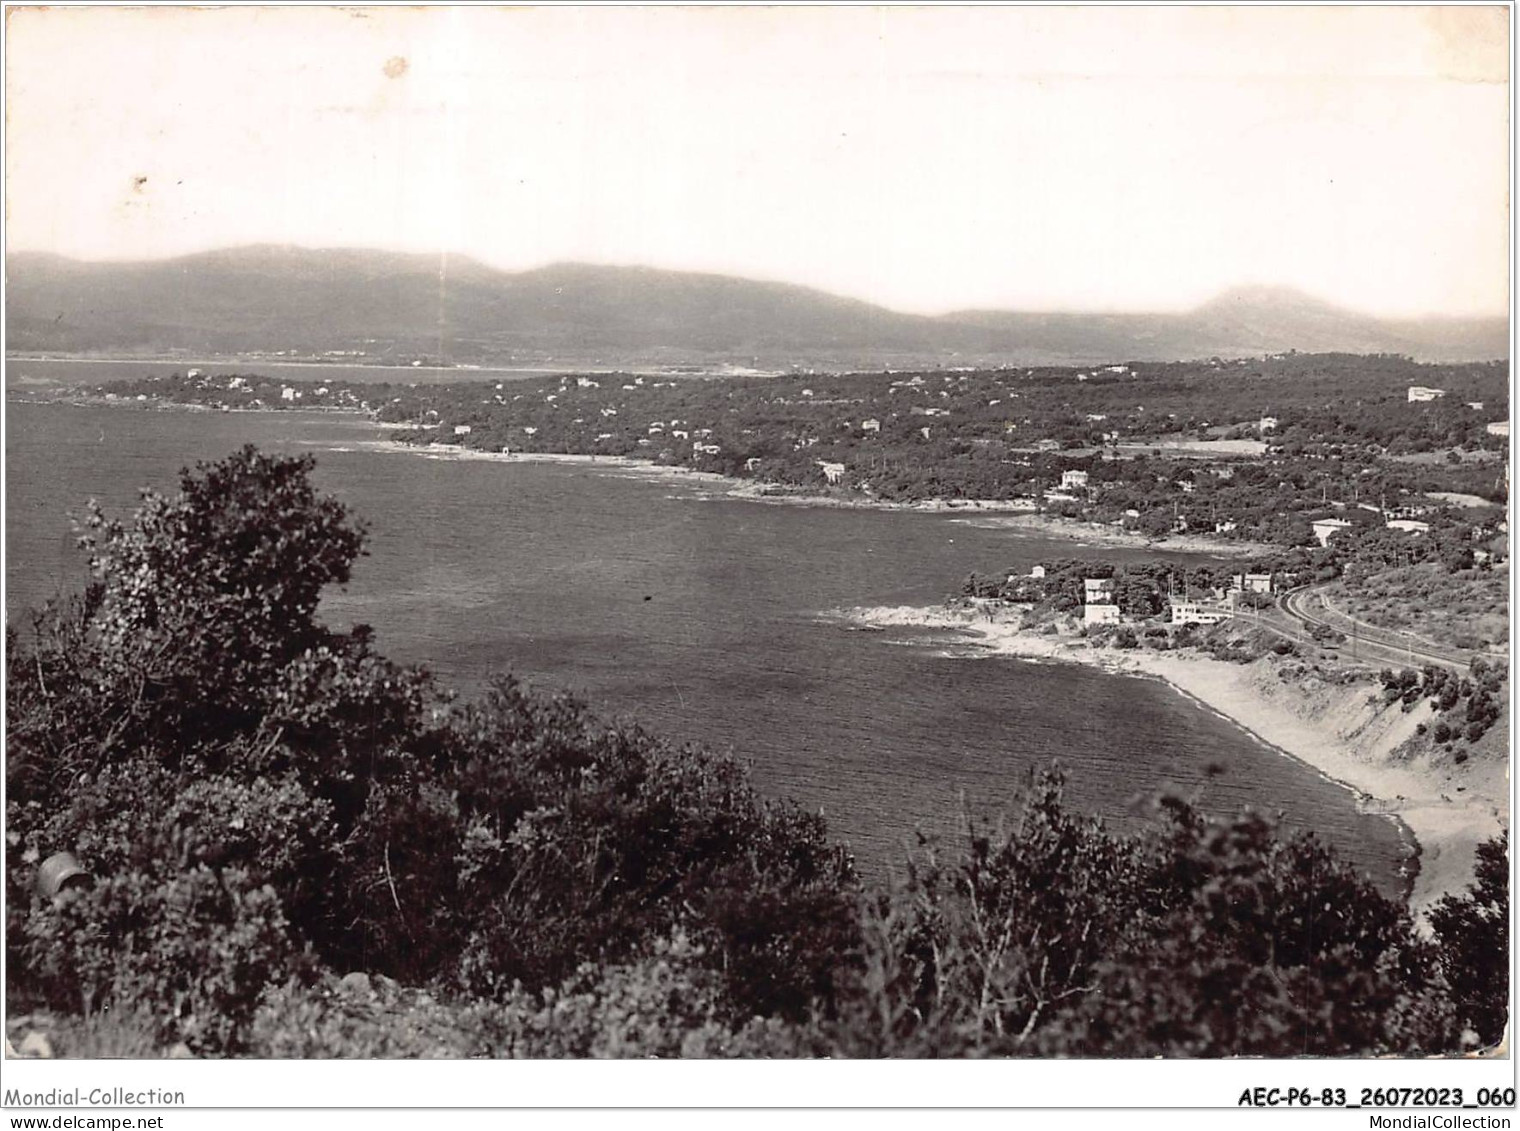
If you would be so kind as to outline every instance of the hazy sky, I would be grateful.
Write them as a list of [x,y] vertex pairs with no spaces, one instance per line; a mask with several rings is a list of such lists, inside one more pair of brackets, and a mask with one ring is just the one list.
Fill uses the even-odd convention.
[[964,307],[1164,309],[1188,306],[1240,282],[1288,283],[1344,305],[1385,313],[1494,313],[1507,309],[1508,18],[1504,8],[654,9],[107,9],[10,11],[6,46],[8,246],[92,258],[141,258],[254,242],[460,251],[507,269],[567,259],[708,270],[793,281],[924,313]]

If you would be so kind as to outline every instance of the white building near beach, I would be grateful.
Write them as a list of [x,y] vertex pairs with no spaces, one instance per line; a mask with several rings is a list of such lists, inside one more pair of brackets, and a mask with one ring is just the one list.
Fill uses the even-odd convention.
[[1190,624],[1213,625],[1229,619],[1233,616],[1233,611],[1228,606],[1210,602],[1183,600],[1172,600],[1170,604],[1171,622],[1175,624]]
[[1083,617],[1084,626],[1116,624],[1121,623],[1121,614],[1117,605],[1085,605]]
[[1084,583],[1084,603],[1089,604],[1112,604],[1114,600],[1114,581],[1110,578],[1085,578]]
[[1118,624],[1121,619],[1120,611],[1114,599],[1115,590],[1114,581],[1110,578],[1085,578],[1084,583],[1084,602],[1083,615],[1084,625],[1105,624]]

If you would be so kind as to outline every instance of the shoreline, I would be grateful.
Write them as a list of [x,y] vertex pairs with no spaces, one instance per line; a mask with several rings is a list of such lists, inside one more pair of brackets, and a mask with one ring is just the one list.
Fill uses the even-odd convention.
[[[238,367],[359,369],[392,370],[399,372],[454,373],[465,375],[465,380],[487,380],[497,374],[536,375],[612,375],[621,374],[674,377],[729,375],[723,365],[691,371],[687,366],[665,366],[640,362],[632,366],[609,366],[604,363],[591,362],[584,365],[555,365],[550,359],[538,364],[458,363],[446,365],[415,365],[400,361],[357,360],[352,358],[286,358],[244,357],[196,358],[148,356],[138,357],[107,357],[31,354],[5,354],[4,363],[136,365],[212,367],[227,369]],[[749,371],[744,375],[768,377],[785,375],[785,370],[770,368]]]
[[1044,635],[1021,629],[1016,622],[976,619],[978,614],[944,606],[934,608],[860,608],[847,613],[857,625],[874,629],[927,628],[953,631],[978,647],[979,654],[1050,663],[1073,663],[1162,682],[1187,700],[1224,718],[1270,750],[1301,763],[1354,796],[1359,811],[1392,819],[1409,848],[1406,901],[1417,922],[1444,894],[1462,894],[1471,883],[1476,846],[1507,826],[1508,788],[1504,765],[1478,766],[1462,774],[1421,757],[1395,761],[1392,755],[1427,713],[1420,708],[1404,714],[1392,705],[1375,709],[1366,703],[1374,687],[1360,680],[1345,686],[1325,684],[1311,692],[1284,684],[1268,658],[1241,665],[1194,653],[1089,648],[1086,640],[1063,633]]
[[1035,532],[1044,537],[1057,538],[1091,546],[1110,546],[1156,550],[1161,552],[1206,554],[1223,557],[1257,557],[1277,552],[1281,548],[1265,543],[1246,541],[1228,541],[1197,534],[1173,534],[1159,540],[1135,532],[1048,514],[1026,513],[1012,516],[989,518],[977,524],[985,528]]
[[[31,396],[21,395],[21,390],[6,389],[6,403],[64,405],[71,407],[102,408],[142,412],[161,412],[215,415],[336,415],[368,418],[367,410],[349,406],[309,405],[297,408],[251,407],[221,407],[200,403],[154,400],[140,401],[134,398],[117,397],[112,399],[103,395]],[[412,426],[390,426],[369,420],[376,428]]]
[[[1036,512],[1026,500],[949,499],[936,498],[907,502],[826,494],[770,482],[760,482],[682,466],[658,464],[647,458],[583,453],[489,452],[441,442],[420,445],[380,439],[341,445],[346,450],[366,450],[417,455],[437,459],[479,460],[510,463],[544,463],[618,469],[672,482],[701,482],[721,489],[727,498],[768,505],[961,515],[964,521],[1015,534],[1028,533],[1092,548],[1112,547],[1228,558],[1249,558],[1273,552],[1278,548],[1264,543],[1223,541],[1203,535],[1171,535],[1159,541],[1137,533]],[[25,403],[48,403],[147,411],[218,412],[210,406],[190,403],[106,399],[99,396],[38,398],[16,398]],[[362,417],[366,411],[347,407],[265,408],[229,408],[228,414],[318,413]],[[416,424],[369,420],[378,432],[416,429]]]
[[560,453],[516,452],[508,453],[483,451],[447,443],[410,444],[395,440],[381,439],[355,442],[343,445],[345,449],[417,456],[450,462],[490,462],[512,464],[544,464],[614,470],[659,480],[703,483],[719,487],[740,482],[719,473],[659,464],[629,456]]
[[[1131,531],[1041,513],[1027,500],[936,498],[905,502],[824,493],[767,482],[760,482],[683,466],[657,464],[643,457],[583,453],[487,452],[441,441],[420,445],[382,439],[343,445],[357,449],[422,455],[429,458],[481,460],[510,463],[552,463],[617,469],[668,481],[704,483],[722,489],[727,498],[772,505],[960,515],[988,529],[1034,534],[1092,548],[1111,547],[1228,558],[1258,557],[1278,550],[1267,543],[1217,540],[1206,535],[1171,535],[1159,540]],[[67,403],[81,406],[211,412],[209,405],[109,400],[100,397],[56,398],[48,403]],[[321,412],[362,416],[363,410],[345,407],[288,409],[268,407],[231,409],[231,413]],[[414,424],[370,420],[378,432],[416,429]]]
[[469,365],[435,366],[375,361],[367,362],[350,359],[248,358],[116,357],[111,358],[55,355],[6,354],[3,361],[7,364],[17,363],[132,365],[158,365],[184,367],[213,366],[223,368],[242,366],[256,366],[272,368],[315,368],[390,369],[409,372],[511,373],[516,372],[552,375],[562,371],[554,368],[524,367],[488,367]]
[[[680,465],[660,464],[646,458],[622,455],[601,455],[581,453],[489,452],[439,441],[423,445],[383,439],[360,442],[350,446],[366,450],[426,456],[434,459],[497,462],[512,464],[552,464],[598,468],[610,468],[674,482],[699,482],[721,488],[726,498],[772,505],[804,506],[826,509],[857,509],[935,513],[988,513],[1027,512],[1028,506],[1012,501],[928,499],[912,503],[844,497],[791,489],[779,484],[744,479]],[[379,424],[380,428],[401,429],[416,426]]]
[[[1031,505],[1023,500],[933,499],[905,502],[824,494],[682,466],[657,464],[650,460],[633,456],[523,452],[503,453],[481,451],[443,442],[416,445],[393,440],[373,440],[354,445],[368,450],[419,455],[437,459],[479,460],[509,463],[545,463],[619,469],[677,482],[699,482],[723,489],[726,498],[771,505],[960,515],[983,527],[1055,538],[1094,548],[1109,546],[1222,557],[1254,557],[1276,549],[1266,544],[1249,542],[1227,542],[1196,535],[1175,535],[1163,540],[1070,519],[1035,513]],[[394,429],[409,428],[413,425],[377,425]]]

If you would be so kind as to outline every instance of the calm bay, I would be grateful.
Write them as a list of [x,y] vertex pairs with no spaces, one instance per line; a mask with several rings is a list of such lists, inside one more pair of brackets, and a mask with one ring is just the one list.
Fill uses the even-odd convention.
[[223,456],[243,444],[317,456],[317,481],[367,522],[371,542],[347,589],[324,600],[323,616],[335,626],[370,623],[384,652],[402,661],[424,663],[448,683],[475,692],[495,673],[511,671],[540,688],[574,690],[606,714],[635,718],[655,731],[733,753],[748,764],[761,790],[825,812],[834,835],[850,844],[867,873],[882,875],[918,829],[953,836],[964,812],[990,818],[1007,806],[1031,769],[1058,759],[1068,775],[1070,803],[1121,824],[1135,820],[1136,799],[1162,788],[1199,792],[1205,807],[1222,812],[1250,805],[1317,833],[1395,892],[1406,850],[1397,825],[1358,810],[1352,794],[1158,683],[1086,669],[976,656],[956,638],[914,632],[857,632],[845,613],[856,606],[935,604],[971,570],[1022,569],[1053,557],[1141,557],[1140,550],[1087,550],[1025,534],[968,526],[953,515],[775,506],[730,498],[714,486],[589,466],[465,461],[380,450],[367,420],[334,414],[185,412],[11,401],[6,419],[6,616],[25,633],[27,608],[84,584],[84,564],[68,520],[94,495],[116,516],[128,516],[143,485],[171,491],[180,466]]

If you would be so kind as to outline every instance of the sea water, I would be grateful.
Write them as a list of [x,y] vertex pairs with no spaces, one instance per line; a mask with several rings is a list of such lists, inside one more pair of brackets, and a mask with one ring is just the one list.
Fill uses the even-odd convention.
[[25,609],[84,584],[84,563],[68,519],[94,495],[114,514],[128,516],[143,485],[172,491],[179,468],[254,443],[267,450],[315,454],[317,480],[369,526],[368,550],[346,590],[326,597],[321,614],[332,625],[370,624],[383,653],[427,666],[448,683],[475,693],[496,673],[512,672],[539,687],[575,691],[604,713],[637,720],[657,732],[733,754],[748,764],[760,790],[824,812],[833,835],[849,843],[867,874],[884,876],[919,830],[953,839],[967,815],[990,820],[1013,804],[1031,769],[1060,761],[1072,805],[1123,825],[1136,823],[1145,798],[1164,788],[1195,794],[1214,812],[1252,806],[1317,834],[1395,893],[1406,853],[1399,829],[1388,819],[1359,812],[1353,795],[1161,684],[1081,667],[972,656],[962,640],[924,631],[861,632],[844,612],[858,606],[938,604],[972,571],[1019,570],[1060,557],[1141,558],[1151,551],[1094,549],[960,522],[954,515],[781,506],[735,499],[709,484],[633,474],[610,467],[459,460],[385,450],[363,418],[315,413],[216,413],[11,402],[6,422],[6,616],[25,631]]

